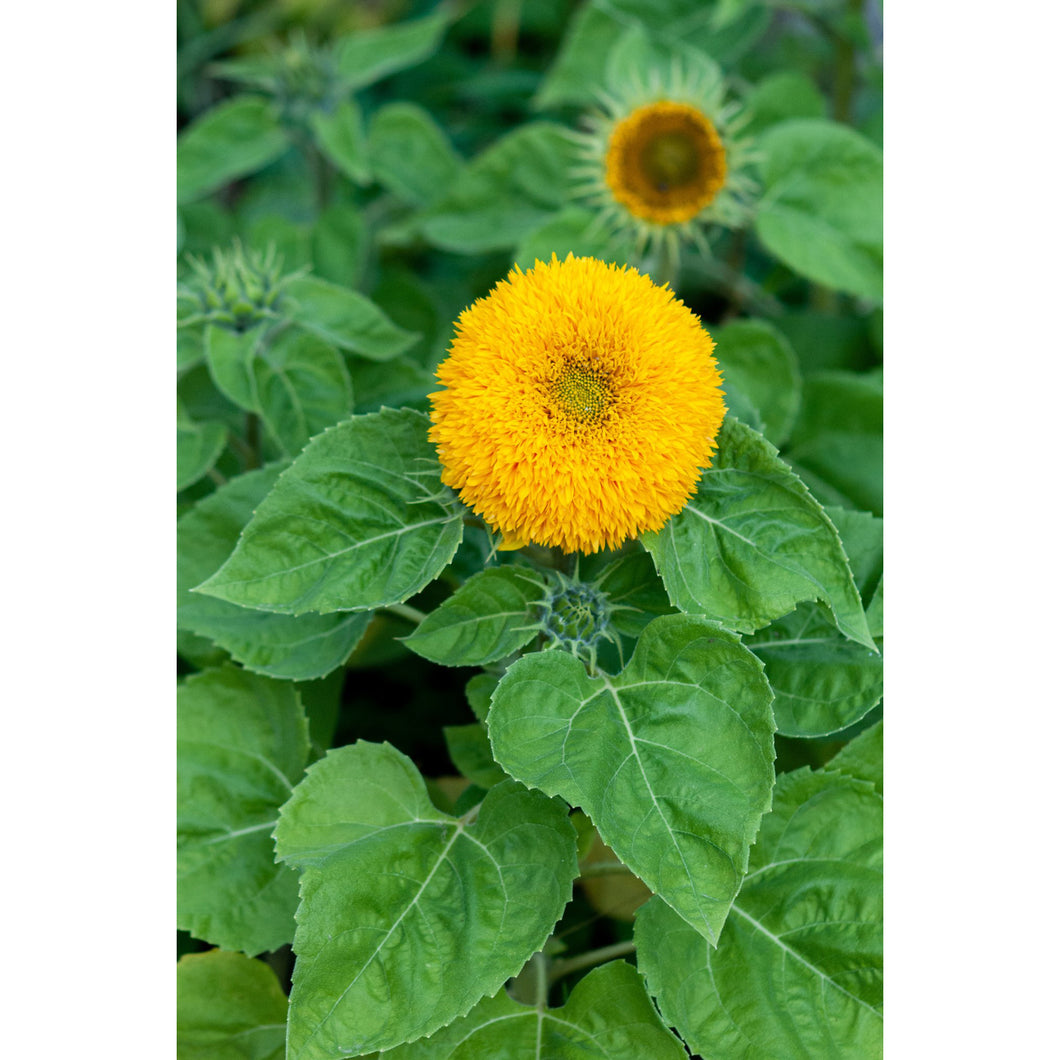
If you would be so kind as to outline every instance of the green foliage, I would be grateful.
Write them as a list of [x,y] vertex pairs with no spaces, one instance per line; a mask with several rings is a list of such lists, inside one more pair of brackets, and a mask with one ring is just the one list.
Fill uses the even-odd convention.
[[800,119],[777,124],[763,134],[758,145],[765,158],[762,165],[763,196],[758,209],[755,230],[767,248],[792,269],[828,287],[878,301],[882,296],[882,178],[882,157],[880,149],[850,128],[824,120]]
[[856,642],[873,649],[861,604],[838,533],[825,512],[766,440],[740,422],[727,418],[719,436],[714,465],[704,473],[698,491],[683,511],[668,522],[662,531],[645,534],[642,539],[655,560],[674,605],[685,611],[711,615],[740,632],[754,632],[805,600],[820,600],[826,603],[840,632]]
[[391,746],[360,743],[333,751],[314,766],[283,809],[277,833],[277,853],[302,873],[295,951],[300,955],[292,987],[287,1056],[294,1058],[338,1057],[396,1045],[430,1033],[466,1013],[481,997],[495,992],[545,941],[568,899],[575,874],[574,835],[563,806],[507,780],[490,791],[475,814],[456,819],[435,809],[415,766]]
[[265,964],[234,952],[214,950],[208,952],[185,954],[177,964],[177,1060],[284,1060],[287,1000],[274,972]]
[[461,513],[454,497],[440,487],[436,454],[426,439],[426,419],[421,413],[384,409],[378,413],[354,418],[317,436],[281,477],[244,530],[229,561],[198,590],[239,605],[288,614],[366,610],[407,599],[438,575],[452,558],[462,535]]
[[279,809],[301,776],[309,753],[308,726],[294,686],[228,667],[191,676],[178,690],[177,715],[178,781],[178,926],[211,943],[252,954],[279,947],[293,938],[298,879],[296,873],[274,861],[271,833],[277,822]]
[[386,1053],[395,1060],[455,1060],[479,1055],[497,1060],[521,1060],[525,1057],[547,1056],[552,1060],[610,1060],[615,1057],[650,1057],[654,1060],[681,1060],[686,1055],[682,1047],[660,1021],[634,968],[621,962],[611,962],[592,972],[576,985],[568,1001],[560,1008],[543,1010],[514,1002],[502,991],[478,1004],[469,1014],[433,1036]]
[[836,773],[804,770],[778,778],[772,812],[766,817],[726,931],[714,951],[657,897],[642,909],[637,919],[638,962],[665,1018],[696,1051],[752,1060],[763,1056],[836,1056],[854,1060],[882,1053],[882,800],[871,786]]
[[[177,353],[178,861],[178,1057],[295,1060],[578,1057],[877,1058],[881,1055],[881,832],[883,777],[882,181],[879,47],[872,22],[840,0],[592,0],[463,5],[180,4]],[[657,530],[591,555],[506,540],[441,481],[443,457],[430,438],[431,393],[462,312],[509,273],[569,252],[631,266],[672,288],[714,338],[728,412],[693,495]],[[672,77],[722,134],[735,207],[639,231],[616,200],[604,214],[609,119],[660,95]]]
[[731,634],[700,618],[678,615],[658,618],[644,630],[631,662],[618,677],[590,676],[572,656],[557,651],[530,655],[513,664],[494,693],[487,723],[497,761],[513,777],[585,809],[605,841],[631,869],[712,943],[718,936],[746,866],[749,848],[768,803],[773,780],[772,696],[757,660]]

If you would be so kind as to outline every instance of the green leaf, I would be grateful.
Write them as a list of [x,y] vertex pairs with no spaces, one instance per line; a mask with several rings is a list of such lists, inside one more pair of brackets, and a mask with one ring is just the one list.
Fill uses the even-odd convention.
[[571,19],[554,62],[533,99],[534,106],[540,109],[551,108],[567,104],[582,105],[596,102],[596,95],[603,83],[606,60],[610,49],[623,35],[625,28],[620,22],[592,3],[585,3],[580,6]]
[[284,1060],[287,1001],[276,975],[268,965],[235,952],[213,950],[208,952],[186,954],[177,962],[177,1060]]
[[443,11],[418,20],[353,33],[339,39],[335,46],[335,63],[337,72],[346,90],[352,91],[373,83],[390,74],[417,64],[427,58],[437,49],[450,20],[448,12]]
[[604,841],[626,865],[712,943],[718,936],[739,885],[761,817],[768,810],[774,777],[772,695],[758,660],[731,633],[699,617],[674,615],[657,618],[643,632],[629,665],[616,677],[588,677],[583,664],[568,654],[554,650],[522,657],[509,668],[493,696],[487,723],[496,761],[512,776],[551,795],[559,795],[589,814]]
[[177,491],[182,490],[192,485],[208,473],[217,461],[226,444],[227,428],[223,423],[215,421],[196,422],[186,418],[177,420]]
[[491,697],[499,682],[499,677],[489,672],[476,675],[470,679],[465,687],[465,695],[472,710],[479,721],[485,722],[489,712]]
[[397,356],[415,343],[419,336],[398,327],[376,306],[364,296],[313,276],[304,276],[291,281],[285,289],[292,303],[288,311],[291,318],[329,343],[341,349],[350,351],[372,360],[383,361]]
[[781,618],[756,635],[745,639],[745,643],[764,663],[767,677],[776,697],[773,707],[778,731],[782,735],[798,737],[818,737],[843,730],[866,715],[881,699],[883,692],[883,661],[880,654],[839,635],[826,608],[817,604],[802,604],[792,613]]
[[694,1052],[736,1060],[799,1057],[828,1057],[869,1060],[882,1053],[882,800],[868,785],[833,773],[802,770],[778,779],[773,812],[765,818],[748,873],[715,951],[656,897],[638,912],[635,932],[639,967],[668,1024],[676,1028]]
[[315,110],[310,114],[309,122],[315,142],[327,159],[343,174],[358,184],[367,184],[372,177],[368,162],[367,142],[360,108],[354,100],[348,99],[339,103],[333,111]]
[[673,603],[683,611],[705,614],[740,632],[752,633],[805,601],[821,600],[829,607],[842,634],[873,649],[860,599],[837,531],[821,507],[763,437],[730,416],[721,427],[714,465],[704,472],[696,496],[658,532],[644,534],[641,541],[654,558]]
[[539,1009],[512,1001],[504,990],[481,1002],[465,1017],[425,1039],[398,1048],[386,1054],[387,1060],[470,1060],[477,1057],[492,1060],[529,1060],[545,1056],[550,1060],[633,1060],[684,1060],[686,1052],[660,1020],[635,969],[623,961],[613,961],[595,969],[577,983],[563,1007]]
[[827,764],[826,768],[831,771],[836,771],[848,776],[871,783],[879,794],[883,796],[883,724],[881,720],[862,732],[836,754]]
[[345,661],[358,643],[372,616],[371,612],[342,613],[294,617],[244,608],[223,600],[188,591],[214,573],[233,551],[242,530],[281,474],[282,464],[238,476],[202,500],[177,522],[177,571],[178,627],[206,637],[223,648],[247,669],[277,678],[302,681],[323,677]]
[[771,127],[757,142],[764,159],[762,170],[763,188],[755,226],[764,245],[787,266],[805,277],[838,290],[874,300],[882,299],[882,155],[878,147],[850,128],[824,120],[796,119]]
[[564,127],[548,123],[529,123],[511,132],[469,163],[446,195],[426,214],[422,227],[425,236],[440,248],[462,253],[474,253],[513,247],[543,224],[566,203],[570,166],[574,163],[575,147]]
[[205,354],[204,343],[204,332],[201,325],[178,326],[177,337],[177,368],[178,374],[186,371],[195,366],[203,360]]
[[276,442],[287,455],[294,455],[301,451],[312,437],[351,414],[353,406],[353,391],[344,359],[331,345],[314,335],[294,328],[288,328],[273,336],[260,347],[260,355],[252,361],[254,387],[263,422]]
[[869,598],[878,583],[883,571],[883,519],[866,512],[842,508],[826,507],[826,512],[838,531],[848,557],[855,582],[863,601]]
[[733,384],[750,400],[763,422],[762,432],[773,445],[782,446],[789,436],[799,407],[802,383],[797,358],[786,338],[770,324],[762,320],[739,320],[718,329],[714,336],[716,347],[715,353],[726,384]]
[[321,1060],[389,1048],[433,1032],[468,1012],[483,996],[495,993],[544,943],[570,897],[576,869],[575,836],[564,806],[507,780],[489,791],[477,812],[458,819],[436,810],[414,765],[390,745],[360,742],[334,750],[312,767],[283,810],[276,837],[280,856],[303,870],[289,1023],[288,1060]]
[[309,749],[307,722],[294,687],[231,667],[197,673],[177,688],[178,842],[177,926],[215,945],[252,954],[275,949],[293,939],[298,880],[296,872],[275,862],[272,835],[281,807],[302,775]]
[[257,355],[268,326],[268,322],[263,322],[247,330],[240,332],[219,324],[209,323],[205,329],[205,347],[207,363],[211,378],[222,393],[237,406],[245,411],[258,412],[258,405],[253,376],[252,362]]
[[321,212],[310,233],[311,256],[314,272],[318,276],[343,288],[355,287],[362,281],[369,249],[370,239],[361,212],[352,204],[338,203],[328,207]]
[[374,177],[389,191],[405,202],[415,206],[427,206],[439,199],[452,184],[461,168],[461,160],[454,150],[445,132],[424,108],[409,102],[395,102],[382,107],[373,116],[368,136],[368,145]]
[[759,135],[767,128],[782,121],[799,118],[822,119],[826,116],[827,104],[817,85],[804,73],[784,70],[766,77],[755,86],[747,97],[747,103],[752,116],[746,128],[748,134]]
[[183,131],[178,140],[177,153],[178,203],[183,204],[202,197],[235,179],[257,171],[276,159],[287,150],[290,142],[280,124],[273,105],[266,99],[244,94],[229,100],[212,109]]
[[441,486],[437,454],[427,439],[428,417],[415,411],[383,409],[379,413],[355,417],[316,436],[278,481],[243,532],[231,559],[198,591],[245,606],[290,614],[374,609],[407,599],[435,578],[451,560],[462,537],[462,509],[455,497]]
[[461,774],[483,789],[487,789],[504,780],[506,775],[494,761],[486,729],[482,723],[477,722],[466,725],[442,727],[450,758]]
[[791,435],[786,456],[837,489],[856,506],[880,515],[883,507],[883,403],[882,378],[877,374],[861,374],[834,371],[819,373],[807,378],[802,409]]
[[522,567],[507,566],[478,572],[429,615],[403,642],[416,653],[434,662],[454,666],[479,666],[505,658],[529,642],[537,632],[540,613],[534,614],[533,606],[545,598],[547,589],[543,577],[536,572]]

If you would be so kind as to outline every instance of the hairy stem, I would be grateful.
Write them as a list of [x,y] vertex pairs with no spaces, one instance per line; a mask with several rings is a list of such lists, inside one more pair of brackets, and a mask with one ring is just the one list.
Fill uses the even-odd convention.
[[417,625],[421,623],[427,616],[427,614],[409,605],[400,603],[395,603],[384,607],[382,609],[405,619]]

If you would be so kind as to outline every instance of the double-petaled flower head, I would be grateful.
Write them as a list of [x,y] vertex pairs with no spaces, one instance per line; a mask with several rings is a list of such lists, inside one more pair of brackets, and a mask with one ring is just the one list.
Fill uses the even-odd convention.
[[555,257],[525,273],[517,267],[491,293],[461,314],[449,354],[437,372],[444,389],[432,395],[432,438],[443,466],[442,481],[504,538],[502,548],[533,542],[572,552],[614,548],[645,531],[658,529],[687,503],[712,456],[725,408],[712,340],[695,315],[667,289],[631,268],[570,256],[561,262]]
[[706,249],[705,229],[711,225],[738,227],[747,221],[754,185],[746,170],[749,149],[737,134],[742,121],[737,105],[725,102],[725,84],[717,67],[705,59],[694,67],[652,68],[641,74],[631,71],[622,88],[601,95],[600,109],[586,117],[586,130],[577,136],[582,160],[579,169],[581,194],[614,233],[634,235],[641,253],[667,241],[696,242]]

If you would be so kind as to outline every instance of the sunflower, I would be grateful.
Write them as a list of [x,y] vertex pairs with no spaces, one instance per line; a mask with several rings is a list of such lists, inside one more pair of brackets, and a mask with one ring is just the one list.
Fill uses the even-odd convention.
[[571,255],[559,262],[554,254],[550,263],[537,262],[529,272],[516,267],[491,293],[461,313],[449,354],[436,373],[445,390],[432,394],[431,438],[439,452],[443,482],[458,491],[462,500],[503,536],[502,548],[517,548],[529,542],[590,553],[659,528],[685,505],[711,460],[725,408],[712,339],[689,308],[635,269]]
[[639,254],[668,244],[671,250],[682,242],[693,242],[708,251],[704,229],[713,224],[739,228],[749,218],[749,201],[755,186],[745,169],[749,159],[747,144],[735,135],[746,119],[735,104],[725,104],[725,84],[717,67],[705,59],[694,67],[675,64],[666,72],[654,69],[641,78],[630,76],[622,89],[600,95],[600,109],[586,117],[586,131],[575,135],[581,159],[577,172],[580,196],[596,209],[604,224],[616,234],[634,236]]

